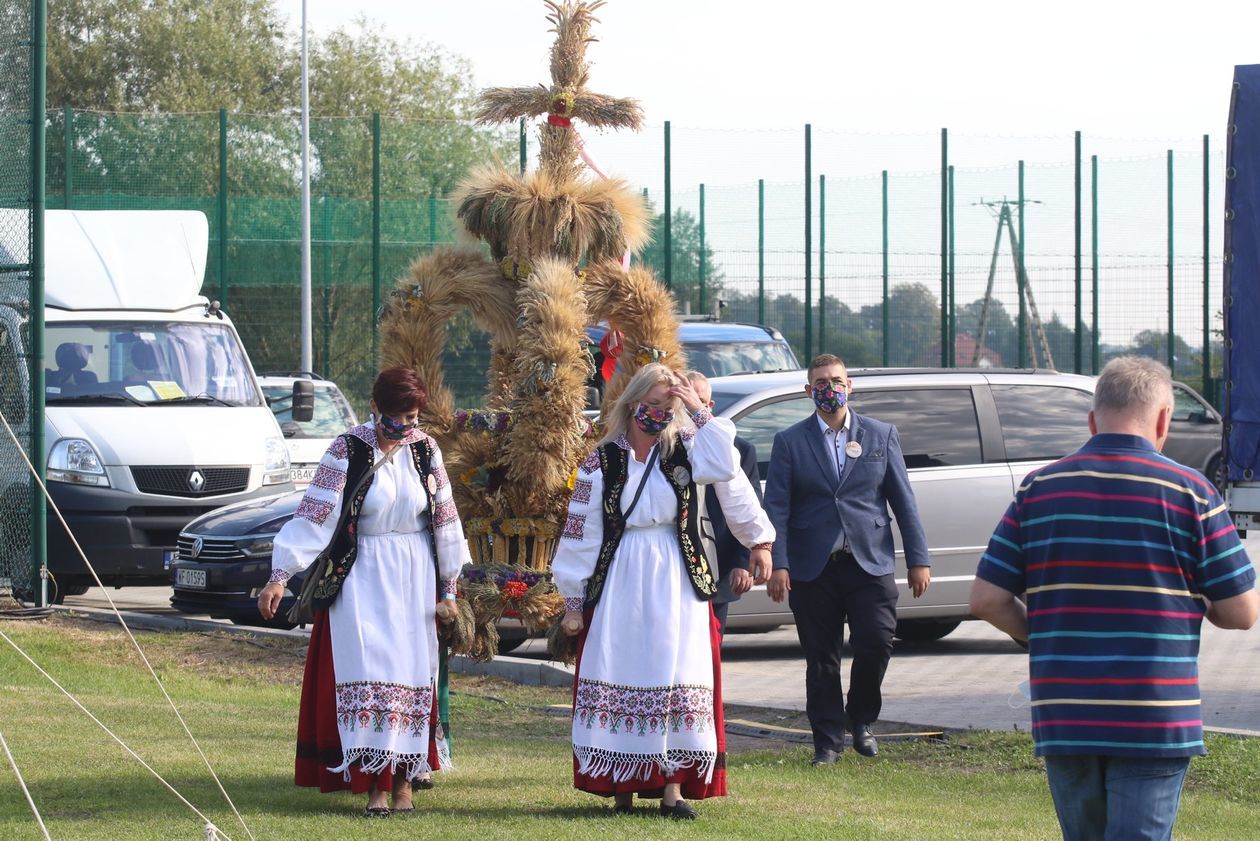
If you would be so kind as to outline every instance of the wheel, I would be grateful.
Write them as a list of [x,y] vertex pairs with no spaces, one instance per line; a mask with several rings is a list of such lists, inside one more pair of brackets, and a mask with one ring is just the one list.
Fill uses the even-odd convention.
[[930,642],[942,639],[953,631],[961,624],[961,620],[899,620],[896,625],[895,636],[903,641],[912,642]]
[[497,653],[501,655],[507,654],[515,650],[521,646],[527,641],[528,637],[504,637],[500,636],[498,644]]
[[1227,471],[1219,454],[1209,462],[1206,472],[1206,477],[1215,485],[1219,492],[1223,493],[1227,480]]
[[61,587],[61,597],[85,595],[91,587],[91,584],[72,580]]

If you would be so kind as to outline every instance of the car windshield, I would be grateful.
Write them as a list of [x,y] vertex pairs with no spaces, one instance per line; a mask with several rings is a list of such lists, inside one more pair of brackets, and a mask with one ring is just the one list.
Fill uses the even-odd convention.
[[204,402],[208,405],[257,406],[262,403],[247,359],[235,333],[225,324],[210,322],[54,322],[46,325],[45,347],[52,357],[44,357],[45,389],[47,403],[69,402],[121,404],[150,404]]
[[292,419],[292,385],[264,385],[263,390],[272,411],[280,424],[286,438],[334,438],[356,424],[352,408],[337,389],[316,385],[314,392],[313,418],[306,422],[297,422]]
[[799,366],[790,349],[785,344],[777,342],[714,342],[704,343],[686,342],[685,347],[689,367],[699,371],[709,377],[715,377],[746,373],[772,372],[797,369]]

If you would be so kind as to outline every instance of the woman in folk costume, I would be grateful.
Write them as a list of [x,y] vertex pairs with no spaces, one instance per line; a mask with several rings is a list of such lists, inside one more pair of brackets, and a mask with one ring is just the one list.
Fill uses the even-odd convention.
[[698,484],[717,483],[733,534],[757,552],[767,552],[774,531],[738,466],[731,421],[713,417],[688,380],[657,363],[640,368],[610,411],[604,441],[580,467],[562,539],[552,565],[554,581],[565,599],[564,632],[580,635],[572,727],[576,788],[615,799],[614,813],[632,812],[634,794],[662,798],[661,815],[692,820],[697,813],[685,800],[725,795],[726,789],[718,632],[710,603],[717,585],[700,545]]
[[383,370],[373,387],[372,420],[338,437],[326,452],[296,515],[275,537],[272,579],[259,596],[259,610],[266,619],[275,614],[289,576],[307,568],[327,546],[332,564],[314,595],[315,614],[301,695],[295,777],[296,785],[368,793],[367,816],[386,817],[393,811],[412,811],[412,783],[428,788],[429,772],[449,766],[449,755],[438,720],[436,689],[439,659],[435,617],[438,597],[448,601],[442,612],[453,618],[456,580],[469,554],[440,452],[434,440],[415,426],[428,397],[420,378],[408,367]]

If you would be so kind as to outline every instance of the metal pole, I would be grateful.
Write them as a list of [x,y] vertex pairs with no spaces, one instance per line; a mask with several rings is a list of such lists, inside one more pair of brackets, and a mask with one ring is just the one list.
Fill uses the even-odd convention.
[[1075,209],[1074,231],[1075,239],[1074,262],[1075,299],[1075,334],[1074,373],[1080,374],[1083,370],[1084,360],[1083,288],[1082,265],[1082,136],[1079,130],[1075,132],[1075,179],[1074,183]]
[[805,124],[805,147],[804,154],[805,172],[804,267],[804,347],[806,360],[812,359],[812,128],[810,124]]
[[758,179],[758,323],[765,324],[765,206],[764,179]]
[[941,265],[940,269],[941,291],[940,355],[941,367],[948,367],[949,360],[948,337],[949,333],[948,260],[949,189],[948,168],[948,133],[946,128],[941,128],[941,180],[940,209],[941,221],[940,225]]
[[699,187],[699,243],[698,266],[698,283],[699,287],[698,298],[698,312],[707,314],[705,264],[705,188],[702,182]]
[[1204,395],[1214,404],[1218,403],[1215,386],[1212,382],[1212,372],[1210,272],[1210,162],[1209,135],[1203,134],[1203,141],[1203,317],[1202,385]]
[[1019,266],[1021,270],[1017,272],[1017,284],[1019,300],[1018,307],[1018,363],[1020,368],[1026,368],[1029,364],[1026,339],[1028,335],[1027,324],[1027,314],[1024,261],[1024,160],[1019,160],[1018,165],[1018,200],[1017,213],[1019,242],[1016,251]]
[[953,367],[957,366],[956,353],[956,286],[955,263],[955,203],[954,180],[954,165],[948,165],[948,216],[949,220],[948,231],[948,340],[946,346],[948,350],[948,366]]
[[890,363],[890,323],[889,302],[890,298],[889,283],[889,230],[888,173],[886,169],[881,172],[882,190],[882,304],[881,308],[882,318],[882,365],[887,368]]
[[664,239],[663,243],[664,279],[666,289],[672,289],[672,200],[671,177],[671,141],[670,134],[671,130],[670,121],[666,120],[664,124]]
[[428,198],[429,240],[429,252],[431,253],[436,249],[437,233],[436,229],[437,225],[437,201],[435,191],[431,190]]
[[308,47],[307,2],[302,0],[301,17],[302,24],[300,69],[301,77],[301,229],[300,304],[300,370],[308,371],[312,369],[311,266],[310,166],[309,131],[309,70]]
[[819,285],[818,342],[818,347],[821,353],[827,347],[826,340],[826,304],[825,261],[826,250],[825,243],[826,219],[825,198],[826,194],[825,185],[825,175],[819,175]]
[[73,107],[67,104],[63,106],[64,169],[63,178],[64,208],[73,210],[74,204],[73,195],[74,191],[73,176],[74,142],[74,130],[73,126],[74,120]]
[[1099,331],[1099,315],[1098,220],[1098,155],[1091,155],[1091,242],[1092,326],[1092,373],[1096,375],[1101,370],[1101,349]]
[[221,307],[226,308],[228,304],[228,244],[229,230],[228,215],[229,203],[228,121],[226,109],[219,109],[219,178],[217,207],[218,249],[217,273],[218,277],[218,296]]
[[379,361],[379,326],[377,315],[381,306],[381,278],[382,274],[381,257],[381,121],[379,112],[374,112],[372,119],[372,233],[371,256],[372,284],[372,364],[377,365]]
[[518,144],[519,150],[519,166],[520,174],[525,175],[527,168],[527,145],[526,118],[522,116],[519,122],[519,140]]
[[[32,460],[41,481],[46,480],[46,460],[44,426],[44,397],[45,393],[44,350],[44,213],[46,205],[46,114],[47,9],[45,0],[32,0],[31,42],[32,98],[30,109],[31,127],[31,246],[29,271],[31,318],[29,324],[31,389],[30,436]],[[37,593],[37,606],[48,606],[46,564],[46,509],[44,495],[36,482],[31,482],[31,548],[32,590]]]
[[1167,150],[1167,298],[1168,332],[1167,365],[1176,377],[1175,356],[1174,267],[1174,217],[1173,150]]
[[324,263],[322,284],[323,288],[322,375],[328,378],[332,378],[331,361],[331,300],[332,246],[332,216],[331,203],[328,195],[324,194],[321,199],[323,206]]

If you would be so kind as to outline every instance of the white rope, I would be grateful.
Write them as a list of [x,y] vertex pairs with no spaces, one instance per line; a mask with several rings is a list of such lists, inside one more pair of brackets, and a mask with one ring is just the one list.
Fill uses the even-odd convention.
[[2,631],[0,631],[0,639],[4,640],[89,717],[156,778],[182,802],[200,818],[209,824],[213,824],[209,819],[168,782],[137,753],[131,748],[106,725],[102,722],[50,674],[41,667],[33,659]]
[[0,731],[0,746],[3,746],[4,751],[17,777],[22,792],[30,807],[41,830],[48,841],[51,841],[51,837],[33,800],[24,781],[23,777],[2,733]]
[[0,411],[0,419],[26,464],[33,478],[43,493],[49,507],[55,514],[93,578],[146,667],[158,686],[185,732],[200,756],[222,795],[251,841],[256,840],[213,768],[210,762],[179,711],[161,679],[152,666],[96,572],[48,491],[44,481],[26,453],[2,411]]

